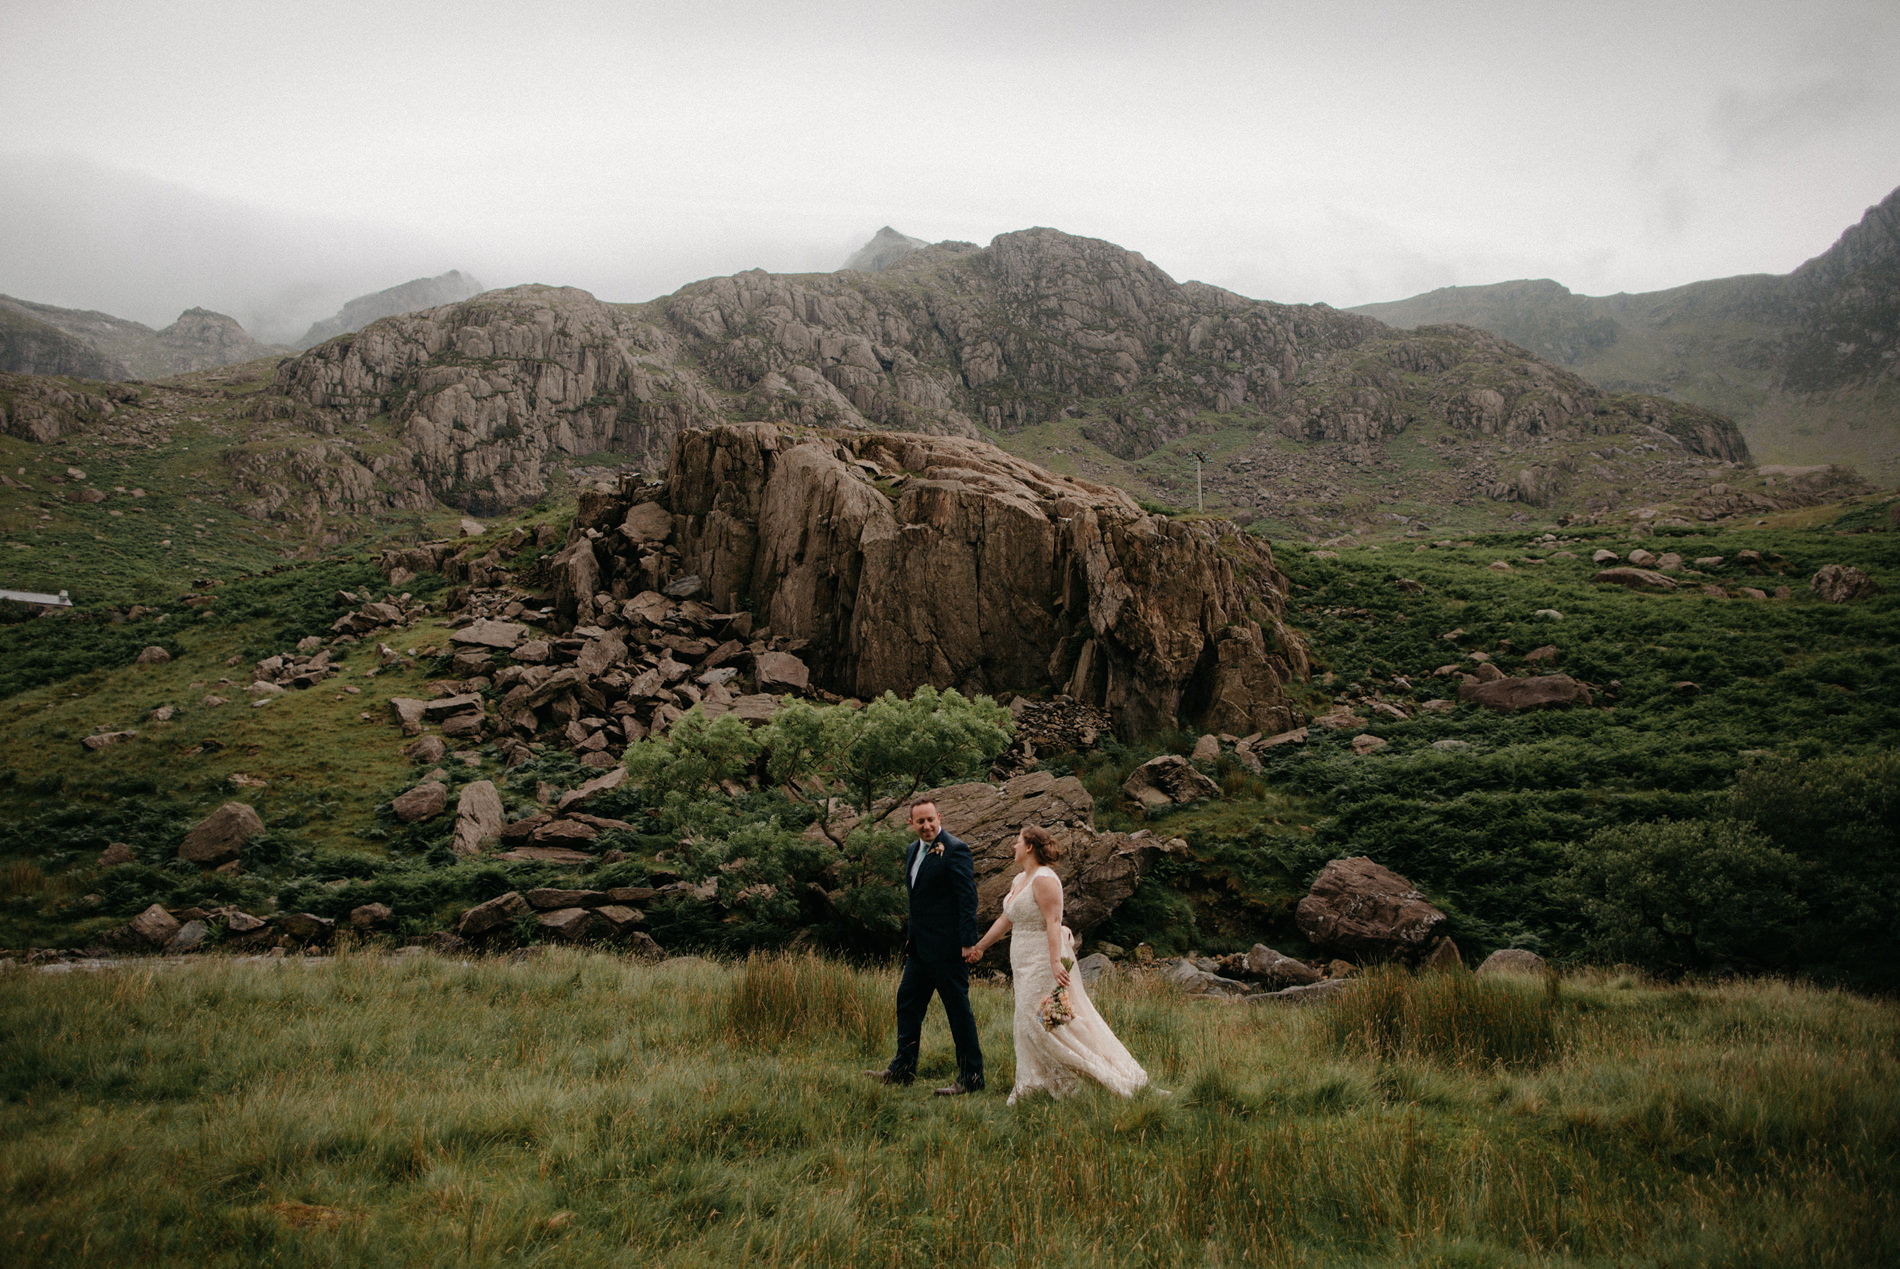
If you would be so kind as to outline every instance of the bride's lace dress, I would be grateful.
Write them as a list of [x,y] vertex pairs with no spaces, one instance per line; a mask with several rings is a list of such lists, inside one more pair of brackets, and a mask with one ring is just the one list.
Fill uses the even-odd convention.
[[[1148,1076],[1110,1030],[1088,996],[1079,973],[1072,970],[1067,995],[1074,1017],[1053,1031],[1045,1027],[1037,1015],[1039,1002],[1056,987],[1049,959],[1046,924],[1032,893],[1031,879],[1026,879],[1017,893],[1006,900],[1002,909],[1012,923],[1010,952],[1014,983],[1014,1045],[1016,1064],[1015,1086],[1008,1099],[1010,1105],[1029,1092],[1045,1091],[1056,1097],[1065,1097],[1077,1089],[1085,1076],[1126,1097],[1148,1084]],[[1062,955],[1074,958],[1073,942],[1065,933]]]

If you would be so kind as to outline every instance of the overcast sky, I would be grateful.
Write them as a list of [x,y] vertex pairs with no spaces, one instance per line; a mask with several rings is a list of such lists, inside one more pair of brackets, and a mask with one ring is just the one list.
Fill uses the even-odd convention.
[[1819,252],[1900,182],[1900,3],[1890,0],[1508,3],[1077,0],[899,4],[760,0],[406,3],[402,0],[0,0],[0,293],[165,324],[191,303],[224,310],[270,337],[288,338],[353,294],[457,267],[494,286],[533,281],[579,285],[609,300],[646,300],[699,278],[746,269],[829,270],[882,224],[935,242],[1044,224],[1138,250],[1179,280],[1196,278],[1263,299],[1359,304],[1444,286],[1548,275],[1585,294],[1642,291],[1744,272],[1785,272]]

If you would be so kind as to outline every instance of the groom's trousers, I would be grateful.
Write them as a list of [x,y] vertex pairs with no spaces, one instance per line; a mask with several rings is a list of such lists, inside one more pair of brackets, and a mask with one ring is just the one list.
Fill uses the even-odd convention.
[[915,1077],[925,1016],[932,993],[941,998],[954,1043],[960,1080],[969,1090],[983,1086],[984,1070],[977,1028],[968,995],[968,965],[959,958],[935,963],[913,954],[906,958],[896,997],[898,1048],[889,1068],[893,1077],[907,1081]]

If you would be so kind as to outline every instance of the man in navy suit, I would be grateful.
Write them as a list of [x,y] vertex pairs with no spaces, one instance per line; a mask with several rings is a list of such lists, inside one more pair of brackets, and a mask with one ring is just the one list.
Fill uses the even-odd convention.
[[941,997],[955,1046],[959,1077],[952,1085],[935,1090],[937,1095],[952,1096],[982,1090],[985,1080],[977,1028],[968,997],[968,963],[964,957],[979,938],[976,922],[977,897],[972,853],[965,843],[942,830],[939,813],[933,801],[921,800],[911,806],[909,821],[916,836],[905,856],[909,917],[905,963],[896,998],[898,1048],[889,1066],[866,1073],[881,1082],[908,1085],[915,1077],[924,1018],[933,992]]

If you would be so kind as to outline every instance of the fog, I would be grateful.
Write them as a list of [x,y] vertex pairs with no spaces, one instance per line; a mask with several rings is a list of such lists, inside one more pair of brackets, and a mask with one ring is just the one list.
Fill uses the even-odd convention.
[[1886,0],[1720,6],[1206,2],[1166,9],[1144,3],[770,4],[722,0],[686,6],[583,2],[538,6],[310,0],[293,8],[211,0],[183,6],[99,0],[10,0],[0,60],[0,109],[11,123],[0,162],[0,293],[163,325],[194,304],[229,313],[262,339],[287,341],[355,295],[458,267],[492,286],[534,281],[581,286],[609,300],[647,300],[696,279],[756,267],[785,272],[832,269],[884,223],[933,242],[1045,224],[1137,249],[1165,270],[1262,298],[1353,305],[1444,286],[1548,275],[1585,294],[1648,290],[1742,272],[1784,272],[1821,251],[1900,181],[1900,9]]

